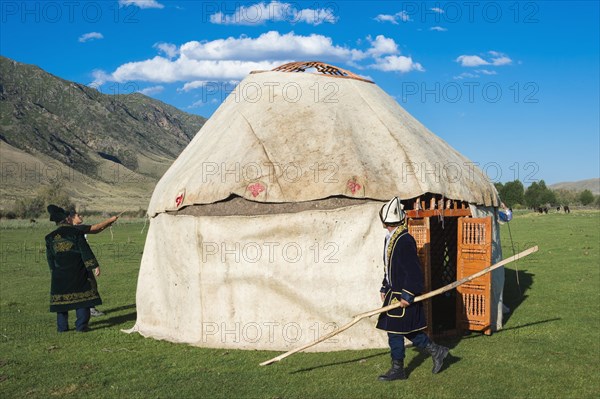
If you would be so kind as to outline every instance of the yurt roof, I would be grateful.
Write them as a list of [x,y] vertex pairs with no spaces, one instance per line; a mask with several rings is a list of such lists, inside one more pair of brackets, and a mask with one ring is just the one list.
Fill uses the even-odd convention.
[[[175,211],[190,205],[212,204],[234,197],[260,203],[295,203],[339,196],[357,199],[386,200],[394,196],[409,199],[428,193],[440,194],[449,198],[487,206],[498,206],[497,193],[493,185],[473,163],[425,127],[375,84],[350,72],[323,63],[289,63],[274,70],[249,74],[225,100],[159,181],[152,196],[148,211],[150,216],[167,211]],[[318,73],[300,73],[314,67]]]

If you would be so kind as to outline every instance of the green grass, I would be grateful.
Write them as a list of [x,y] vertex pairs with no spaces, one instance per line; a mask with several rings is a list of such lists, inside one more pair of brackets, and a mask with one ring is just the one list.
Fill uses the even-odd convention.
[[[259,363],[280,353],[199,348],[124,334],[119,330],[132,327],[135,321],[135,289],[147,226],[138,221],[121,222],[113,228],[113,237],[109,231],[89,238],[102,266],[102,274],[98,281],[106,316],[92,319],[92,331],[86,334],[55,332],[55,315],[48,312],[49,271],[45,259],[43,238],[53,227],[47,221],[34,226],[3,221],[0,225],[0,398],[100,397],[159,398],[199,397],[220,398],[254,397],[261,398],[392,398],[397,397],[468,398],[597,398],[600,394],[600,212],[577,211],[567,215],[518,213],[510,224],[513,242],[517,252],[536,244],[541,248],[539,252],[510,265],[506,272],[505,299],[511,310],[503,331],[487,336],[476,334],[445,341],[452,348],[448,364],[438,376],[430,373],[431,361],[412,348],[407,351],[408,380],[384,384],[376,380],[377,375],[387,369],[390,360],[386,350],[345,351],[329,353],[300,353],[268,367],[258,367]],[[507,224],[502,229],[504,256],[513,255]]]

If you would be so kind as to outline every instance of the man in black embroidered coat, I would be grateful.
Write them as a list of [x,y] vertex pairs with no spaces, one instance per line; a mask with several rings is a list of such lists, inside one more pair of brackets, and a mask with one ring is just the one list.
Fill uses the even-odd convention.
[[97,290],[89,279],[91,269],[96,269],[99,265],[84,236],[83,232],[72,225],[78,214],[70,214],[63,209],[54,205],[49,205],[50,220],[57,223],[58,228],[45,237],[47,261],[51,271],[50,312],[57,312],[57,328],[59,332],[68,331],[68,310],[76,310],[76,330],[84,332],[89,330],[90,308],[103,303]]
[[406,379],[404,368],[404,359],[405,355],[404,342],[405,337],[411,341],[416,347],[424,349],[432,355],[434,366],[432,372],[439,373],[449,349],[436,344],[422,331],[427,327],[422,302],[413,303],[415,297],[421,294],[423,290],[423,276],[414,238],[409,234],[406,225],[406,217],[399,199],[395,197],[381,208],[380,218],[384,226],[388,231],[385,243],[384,256],[385,274],[380,292],[385,306],[400,302],[400,307],[380,314],[376,328],[387,331],[389,344],[391,349],[392,365],[390,370],[378,378],[383,381],[390,381],[398,379]]

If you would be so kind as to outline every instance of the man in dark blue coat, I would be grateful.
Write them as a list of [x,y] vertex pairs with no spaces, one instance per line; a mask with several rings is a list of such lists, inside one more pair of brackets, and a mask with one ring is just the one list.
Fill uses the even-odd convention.
[[414,238],[407,232],[406,217],[399,199],[395,197],[383,206],[380,212],[380,218],[384,226],[388,231],[386,238],[384,250],[384,258],[385,272],[380,292],[385,306],[400,302],[400,307],[380,314],[376,328],[387,331],[389,344],[391,349],[392,366],[388,372],[378,377],[382,381],[389,381],[407,378],[404,369],[405,348],[404,343],[406,337],[417,347],[426,350],[432,357],[434,365],[432,370],[433,374],[439,372],[448,353],[448,348],[435,344],[423,330],[427,327],[422,302],[413,303],[415,297],[423,293],[423,275]]

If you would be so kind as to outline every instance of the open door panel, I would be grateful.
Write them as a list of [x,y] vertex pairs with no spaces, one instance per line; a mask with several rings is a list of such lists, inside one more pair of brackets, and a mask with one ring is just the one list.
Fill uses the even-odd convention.
[[[491,265],[492,249],[492,217],[482,218],[469,218],[463,217],[458,220],[457,280],[461,279],[482,270]],[[457,319],[461,323],[460,327],[467,330],[484,332],[487,336],[491,334],[491,274],[488,273],[457,288],[458,295],[457,308]]]
[[[421,265],[424,277],[424,292],[428,292],[431,291],[431,286],[430,243],[430,235],[429,218],[422,219],[408,219],[408,228],[409,232],[414,238],[416,242],[418,255]],[[431,337],[432,333],[432,310],[431,301],[424,301],[424,308],[427,320],[427,332]]]

